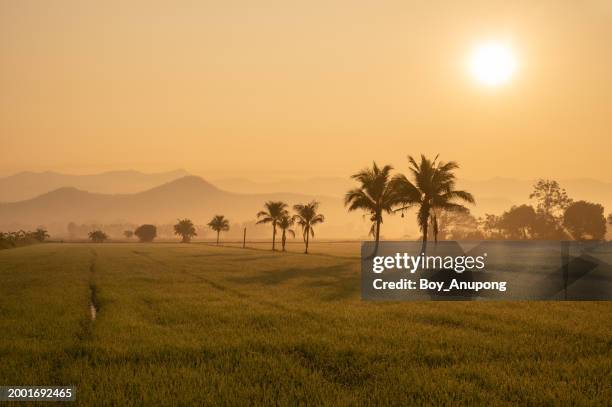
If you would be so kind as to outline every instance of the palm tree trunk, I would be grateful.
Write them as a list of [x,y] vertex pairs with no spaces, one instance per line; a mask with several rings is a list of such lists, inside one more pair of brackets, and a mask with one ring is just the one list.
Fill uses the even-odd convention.
[[373,258],[377,253],[379,247],[380,233],[380,218],[378,217],[377,216],[376,225],[375,244],[374,251],[372,255]]
[[217,231],[217,238],[216,243],[218,246],[219,242],[219,239],[220,231]]
[[308,254],[309,237],[309,229],[306,230],[305,248],[305,254]]
[[421,253],[425,254],[426,253],[428,234],[428,226],[427,222],[424,222],[423,230],[423,234],[422,243]]
[[433,222],[434,243],[435,246],[437,246],[438,240],[438,234],[439,230],[438,229],[437,216],[434,215]]
[[282,236],[282,251],[285,251],[286,237],[286,233],[285,229],[283,229]]
[[275,243],[276,229],[276,225],[277,224],[273,223],[273,236],[272,247],[272,251],[275,251]]

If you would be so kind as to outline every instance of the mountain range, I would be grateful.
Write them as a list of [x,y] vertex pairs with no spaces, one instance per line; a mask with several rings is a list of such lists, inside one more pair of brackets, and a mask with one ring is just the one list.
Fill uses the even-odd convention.
[[45,193],[64,187],[71,187],[94,193],[123,194],[140,192],[179,178],[190,175],[187,171],[181,169],[172,171],[148,174],[131,170],[106,172],[97,174],[83,175],[65,174],[51,171],[43,172],[22,172],[6,177],[0,178],[0,202],[15,202],[30,199]]
[[[216,214],[222,214],[235,223],[256,221],[256,213],[262,209],[265,202],[269,200],[281,200],[290,204],[303,203],[315,199],[321,203],[321,210],[328,219],[318,230],[327,237],[346,237],[350,235],[367,233],[366,224],[361,227],[356,223],[362,223],[360,214],[348,214],[344,209],[342,200],[335,197],[320,196],[292,193],[277,193],[243,194],[224,191],[196,176],[186,176],[142,192],[127,194],[105,194],[83,191],[73,187],[63,187],[25,201],[0,204],[0,230],[5,229],[30,228],[42,225],[65,232],[68,222],[101,224],[118,223],[174,223],[177,218],[190,218],[197,224],[205,224]],[[349,224],[356,224],[357,229]]]
[[[361,213],[347,213],[343,204],[343,194],[355,185],[351,178],[332,177],[259,183],[239,178],[216,180],[213,184],[200,177],[189,175],[184,169],[156,174],[146,174],[134,171],[119,171],[90,175],[70,175],[51,172],[39,173],[26,172],[0,179],[0,195],[4,201],[0,206],[0,231],[43,226],[65,233],[67,222],[86,223],[172,223],[178,218],[189,217],[197,224],[206,224],[214,214],[223,214],[234,223],[254,222],[256,214],[267,200],[283,200],[291,205],[316,199],[321,202],[321,210],[326,216],[326,221],[319,229],[320,235],[328,238],[365,237],[370,226]],[[458,187],[472,192],[478,202],[471,212],[477,216],[487,213],[500,214],[515,204],[528,203],[533,181],[504,178],[492,178],[484,181],[459,180]],[[606,208],[606,214],[612,210],[612,184],[590,179],[560,180],[561,186],[567,189],[569,196],[576,200],[585,200],[600,203]],[[418,236],[413,216],[407,213],[407,221],[385,220],[382,233],[388,237]]]

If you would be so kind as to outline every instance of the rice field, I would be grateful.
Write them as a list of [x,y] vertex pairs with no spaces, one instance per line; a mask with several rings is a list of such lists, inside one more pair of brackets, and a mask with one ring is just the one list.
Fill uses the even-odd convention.
[[0,385],[76,385],[77,405],[291,405],[466,404],[519,405],[611,405],[612,396],[612,302],[442,302],[378,303],[361,301],[359,290],[359,243],[313,243],[310,255],[304,255],[302,245],[290,244],[288,253],[269,252],[269,244],[248,248],[199,244],[45,244],[0,251]]

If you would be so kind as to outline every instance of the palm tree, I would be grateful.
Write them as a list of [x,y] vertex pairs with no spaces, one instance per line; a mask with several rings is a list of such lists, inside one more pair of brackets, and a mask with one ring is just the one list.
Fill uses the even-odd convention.
[[217,232],[216,244],[218,245],[219,243],[219,236],[221,231],[228,231],[230,227],[229,226],[229,220],[225,219],[226,218],[222,215],[215,215],[212,220],[208,223],[208,226],[213,230]]
[[345,197],[345,206],[348,206],[348,211],[353,211],[359,209],[366,211],[370,216],[371,225],[370,233],[375,239],[375,247],[373,255],[377,253],[380,237],[380,228],[383,221],[383,212],[391,214],[395,201],[394,192],[390,184],[390,173],[394,167],[389,165],[379,168],[374,161],[372,168],[365,168],[350,177],[362,184],[359,187],[348,191]]
[[288,215],[287,204],[281,201],[269,201],[264,204],[266,210],[260,211],[257,215],[258,219],[257,224],[272,223],[273,233],[272,249],[274,252],[275,248],[276,226],[277,226],[281,218]]
[[[182,243],[189,243],[192,237],[197,235],[196,230],[193,223],[190,219],[184,218],[186,219],[178,219],[178,223],[174,225],[174,229],[175,235],[178,235],[182,237]],[[125,235],[129,238],[131,236],[127,236],[127,230]]]
[[396,195],[396,203],[402,206],[395,211],[401,211],[414,206],[418,206],[417,221],[423,234],[421,251],[425,254],[428,236],[428,225],[431,221],[435,242],[437,243],[438,228],[437,217],[437,211],[468,211],[466,207],[456,202],[461,201],[474,204],[475,200],[471,193],[460,190],[455,190],[456,177],[453,171],[459,167],[455,161],[446,162],[438,162],[438,155],[431,161],[421,154],[421,160],[419,164],[412,156],[408,156],[409,164],[409,169],[412,174],[413,183],[405,175],[401,174],[394,176],[391,183]]
[[294,210],[298,213],[293,218],[296,223],[301,226],[305,245],[305,254],[308,254],[309,238],[310,236],[314,237],[314,225],[324,222],[324,215],[317,213],[319,203],[316,201],[312,201],[307,204],[300,204],[294,205]]
[[286,239],[286,234],[290,234],[293,237],[295,237],[295,232],[291,227],[295,224],[294,218],[287,215],[285,215],[278,221],[278,226],[282,231],[281,244],[282,242],[282,251],[285,251]]

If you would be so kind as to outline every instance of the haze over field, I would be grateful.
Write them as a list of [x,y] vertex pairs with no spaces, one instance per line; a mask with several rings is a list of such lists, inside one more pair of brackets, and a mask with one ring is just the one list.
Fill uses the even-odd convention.
[[[321,200],[321,212],[327,216],[319,237],[365,237],[371,224],[359,213],[347,214],[341,198],[355,185],[348,176],[373,163],[394,165],[395,172],[408,173],[408,154],[458,162],[458,187],[475,195],[477,206],[470,206],[473,215],[500,214],[515,204],[526,204],[535,178],[558,179],[571,198],[603,204],[607,216],[612,206],[612,175],[604,167],[612,149],[612,59],[608,38],[612,38],[612,7],[608,1],[577,2],[550,0],[514,3],[479,0],[464,2],[312,2],[300,4],[271,0],[256,5],[234,0],[220,4],[186,1],[122,1],[88,2],[60,0],[47,4],[32,0],[0,4],[0,146],[0,227],[9,230],[26,225],[65,231],[65,222],[173,222],[180,217],[192,217],[195,223],[208,223],[210,216],[222,213],[233,222],[252,222],[266,199],[282,199],[291,205],[313,199]],[[412,212],[406,220],[387,218],[381,231],[386,238],[419,236]],[[202,176],[202,180],[177,182],[186,175]]]
[[[582,178],[612,181],[612,175],[600,167],[609,160],[612,143],[612,57],[609,40],[612,36],[612,5],[606,0],[513,2],[483,0],[430,2],[350,1],[296,3],[272,0],[256,4],[242,1],[211,2],[175,1],[107,1],[101,2],[21,0],[0,3],[0,100],[1,174],[51,170],[83,174],[128,167],[154,172],[183,167],[208,179],[235,177],[275,181],[286,178],[343,177],[376,160],[406,170],[406,154],[441,155],[442,159],[458,161],[462,165],[461,179],[483,179],[496,176],[521,179],[543,177],[559,179]],[[492,42],[494,50],[511,51],[517,66],[511,78],[498,87],[486,85],[497,73],[484,70],[476,81],[469,69],[475,51]],[[491,53],[484,53],[485,70]]]
[[[205,224],[215,214],[223,213],[238,230],[232,230],[228,235],[235,238],[241,237],[242,224],[249,224],[250,236],[268,235],[268,226],[253,226],[256,214],[266,200],[281,200],[292,204],[316,199],[321,202],[321,210],[326,216],[326,222],[318,228],[317,237],[361,239],[367,236],[370,224],[360,213],[347,213],[343,203],[344,193],[355,184],[349,177],[335,177],[283,180],[276,182],[254,182],[245,178],[221,179],[211,183],[200,177],[187,175],[186,170],[176,170],[163,173],[149,174],[133,171],[113,171],[100,174],[76,175],[53,173],[22,173],[0,179],[0,195],[6,202],[0,202],[0,230],[31,229],[42,225],[50,229],[56,237],[67,234],[66,225],[70,222],[95,224],[124,223],[173,223],[177,218],[190,217],[197,224]],[[476,195],[477,204],[470,207],[472,213],[478,217],[488,213],[500,214],[512,205],[527,203],[534,181],[493,178],[486,181],[460,181],[460,185]],[[612,208],[612,185],[594,180],[567,180],[560,183],[567,189],[570,196],[601,203],[607,208]],[[383,233],[386,238],[418,237],[418,232],[410,210],[408,218],[391,217],[385,222]],[[19,196],[26,199],[12,199]]]

